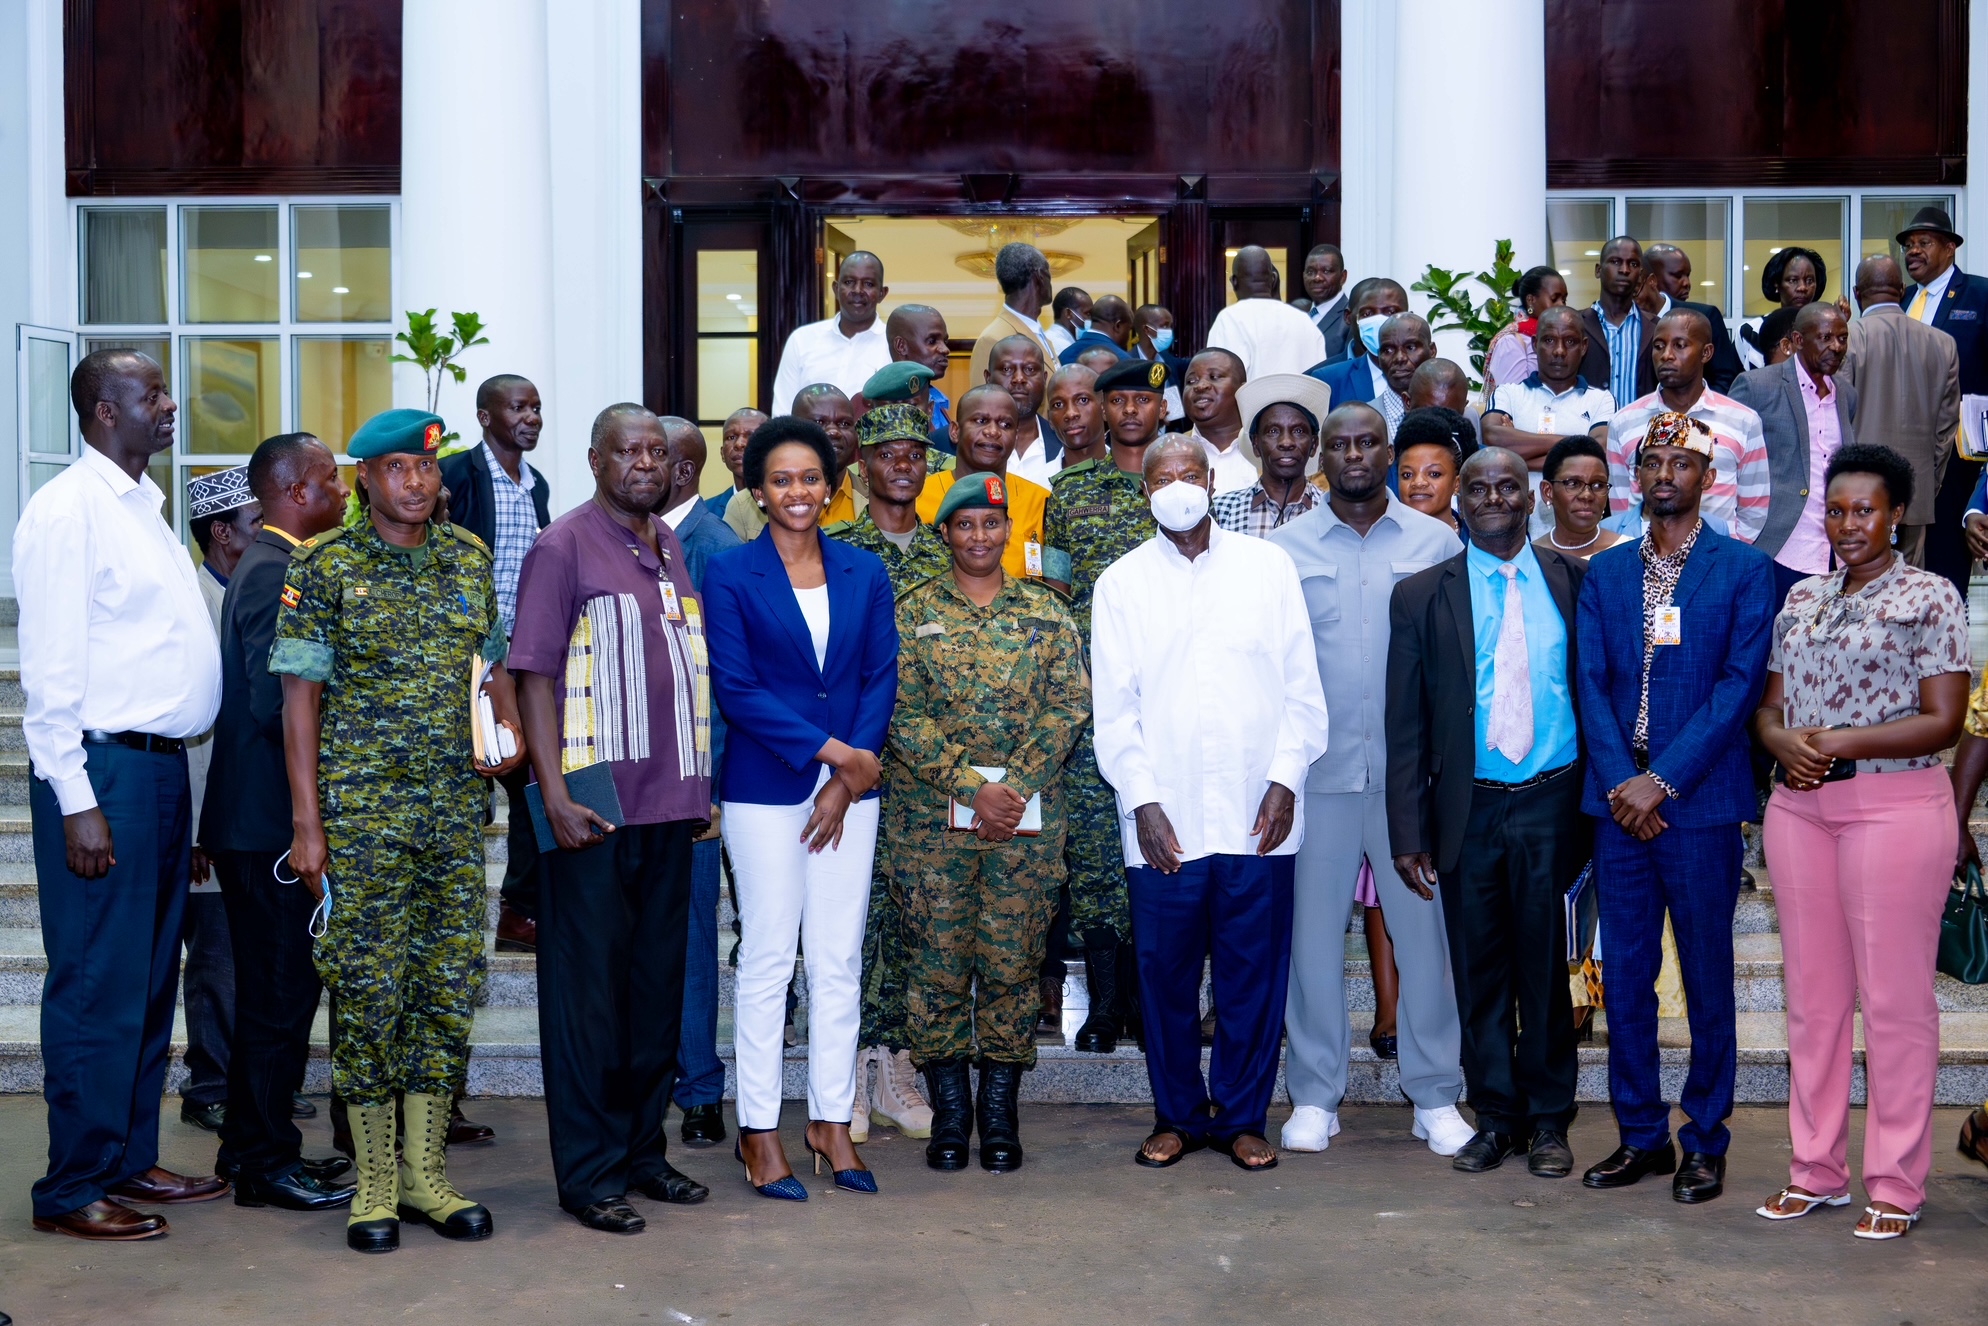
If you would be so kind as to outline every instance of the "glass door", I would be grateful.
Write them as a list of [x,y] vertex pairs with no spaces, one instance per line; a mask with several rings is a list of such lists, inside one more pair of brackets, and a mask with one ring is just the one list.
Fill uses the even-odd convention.
[[75,354],[75,338],[70,332],[20,323],[17,327],[17,437],[21,439],[17,514],[37,487],[62,471],[79,453],[80,437],[69,396],[69,382]]

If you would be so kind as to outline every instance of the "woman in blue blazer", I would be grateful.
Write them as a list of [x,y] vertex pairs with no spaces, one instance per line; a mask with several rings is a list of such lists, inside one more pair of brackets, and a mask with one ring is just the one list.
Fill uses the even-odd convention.
[[835,453],[826,433],[813,422],[779,416],[761,427],[748,443],[742,467],[747,487],[769,520],[760,538],[711,559],[703,585],[714,694],[729,729],[722,776],[721,822],[738,896],[742,935],[737,961],[735,1029],[740,1147],[748,1181],[764,1195],[804,1201],[808,1193],[793,1176],[777,1135],[782,1094],[785,995],[803,934],[809,982],[809,1151],[830,1162],[838,1188],[875,1193],[876,1185],[851,1143],[861,992],[861,954],[879,820],[879,761],[896,698],[898,638],[888,575],[879,557],[820,535],[818,523],[836,482]]

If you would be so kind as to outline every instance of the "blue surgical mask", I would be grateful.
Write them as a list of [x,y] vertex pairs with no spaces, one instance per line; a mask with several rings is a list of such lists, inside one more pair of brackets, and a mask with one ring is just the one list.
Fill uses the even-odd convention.
[[1382,327],[1388,319],[1388,315],[1376,314],[1357,320],[1357,326],[1359,337],[1368,354],[1378,357],[1380,347],[1380,336]]
[[1170,349],[1174,341],[1174,330],[1170,327],[1157,329],[1151,333],[1151,342],[1156,353],[1163,353]]
[[1080,335],[1091,333],[1093,326],[1091,319],[1085,319],[1080,323],[1078,331]]

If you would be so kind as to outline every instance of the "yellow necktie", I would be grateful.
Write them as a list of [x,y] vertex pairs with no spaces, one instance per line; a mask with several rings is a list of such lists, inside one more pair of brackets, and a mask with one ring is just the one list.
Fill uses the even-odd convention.
[[1926,304],[1926,289],[1922,286],[1917,293],[1908,312],[1908,316],[1915,320],[1921,320]]

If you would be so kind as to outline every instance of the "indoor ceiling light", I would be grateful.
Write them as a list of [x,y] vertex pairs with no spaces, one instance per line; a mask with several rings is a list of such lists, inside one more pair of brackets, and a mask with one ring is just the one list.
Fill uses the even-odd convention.
[[339,295],[344,295],[349,293],[349,288],[342,286],[333,286],[332,293]]
[[258,254],[254,256],[254,261],[261,263],[265,263],[273,261],[272,255],[264,254]]
[[311,279],[314,273],[307,271],[299,271],[296,274],[299,279]]
[[738,301],[742,298],[740,294],[735,292],[726,293],[725,299],[733,301]]

